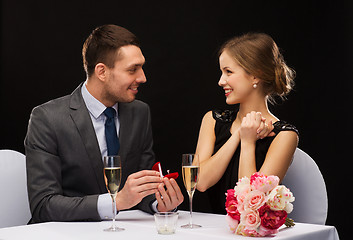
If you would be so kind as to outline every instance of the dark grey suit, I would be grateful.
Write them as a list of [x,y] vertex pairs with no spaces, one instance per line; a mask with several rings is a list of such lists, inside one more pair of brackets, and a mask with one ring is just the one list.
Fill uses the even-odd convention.
[[[81,95],[81,84],[72,94],[46,103],[33,109],[30,119],[25,143],[27,166],[27,181],[29,198],[32,215],[32,223],[48,221],[80,221],[84,220],[99,221],[100,219],[97,209],[97,202],[99,194],[107,193],[104,181],[102,157],[100,151],[94,128],[88,111]],[[121,147],[119,153],[122,160],[122,180],[121,189],[130,174],[144,169],[151,169],[155,161],[155,157],[152,148],[153,143],[152,136],[150,113],[148,105],[140,101],[136,100],[130,103],[119,103],[118,107],[120,126],[119,138]],[[151,204],[154,200],[154,195],[149,195],[136,207],[144,211],[152,213]]]

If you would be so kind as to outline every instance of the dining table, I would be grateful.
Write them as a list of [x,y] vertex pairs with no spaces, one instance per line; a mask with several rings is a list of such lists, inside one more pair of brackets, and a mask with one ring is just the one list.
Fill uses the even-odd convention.
[[[194,240],[223,239],[242,240],[254,238],[246,237],[232,233],[229,228],[226,221],[225,215],[196,212],[193,212],[193,222],[202,226],[201,228],[193,229],[186,229],[179,227],[189,222],[190,212],[178,210],[178,215],[177,227],[175,233],[170,235],[162,235],[157,233],[154,216],[139,210],[120,211],[116,218],[116,224],[126,230],[118,232],[107,232],[102,230],[111,226],[112,221],[88,222],[50,222],[4,228],[0,228],[0,240],[15,240],[19,239],[34,240],[69,240],[73,239],[78,240],[116,239],[139,240],[146,240],[151,239],[155,240],[162,239],[185,240],[189,239]],[[283,226],[279,229],[279,233],[273,236],[261,237],[255,238],[261,240],[277,239],[286,240],[339,240],[338,232],[334,226],[321,225],[302,223],[295,223],[295,226],[288,228]]]

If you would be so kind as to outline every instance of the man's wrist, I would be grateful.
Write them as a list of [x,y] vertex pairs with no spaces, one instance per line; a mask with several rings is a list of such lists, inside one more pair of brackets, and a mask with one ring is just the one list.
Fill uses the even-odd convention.
[[118,212],[125,209],[123,205],[122,199],[121,192],[118,192],[115,201],[116,199],[116,208]]

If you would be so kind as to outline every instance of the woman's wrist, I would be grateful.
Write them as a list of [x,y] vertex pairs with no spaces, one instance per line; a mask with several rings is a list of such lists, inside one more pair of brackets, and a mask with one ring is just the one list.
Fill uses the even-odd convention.
[[237,130],[231,131],[232,136],[231,134],[231,138],[241,139],[240,138],[240,133],[239,129],[235,129]]
[[241,140],[241,147],[242,151],[244,150],[248,151],[255,150],[256,146],[256,140],[255,142],[250,140]]

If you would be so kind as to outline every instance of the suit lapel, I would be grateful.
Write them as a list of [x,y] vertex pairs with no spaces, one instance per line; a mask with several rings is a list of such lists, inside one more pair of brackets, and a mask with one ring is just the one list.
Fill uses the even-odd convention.
[[76,125],[76,126],[86,150],[87,155],[91,163],[91,165],[95,174],[97,182],[101,191],[101,193],[105,193],[107,190],[104,181],[104,175],[103,170],[104,168],[98,142],[93,125],[90,118],[89,113],[81,95],[81,91],[82,83],[74,92],[73,92],[71,96],[70,103],[71,116]]
[[120,125],[119,132],[119,136],[120,146],[119,155],[121,156],[122,166],[124,166],[125,165],[126,157],[125,158],[127,151],[128,151],[127,146],[129,146],[128,141],[129,141],[128,137],[128,133],[129,129],[127,126],[129,126],[129,122],[131,121],[129,113],[126,108],[127,107],[125,103],[119,103],[118,108],[118,110],[119,114],[118,114]]

